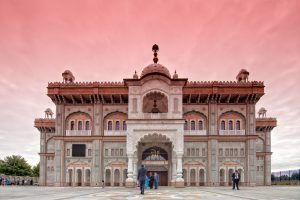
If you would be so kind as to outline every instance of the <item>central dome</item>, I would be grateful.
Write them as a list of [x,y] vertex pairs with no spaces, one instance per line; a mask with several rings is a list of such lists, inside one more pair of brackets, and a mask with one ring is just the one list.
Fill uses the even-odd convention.
[[168,69],[162,65],[157,63],[152,63],[154,64],[151,64],[144,68],[141,74],[141,78],[145,77],[147,75],[157,73],[164,75],[171,79],[171,77],[170,73]]

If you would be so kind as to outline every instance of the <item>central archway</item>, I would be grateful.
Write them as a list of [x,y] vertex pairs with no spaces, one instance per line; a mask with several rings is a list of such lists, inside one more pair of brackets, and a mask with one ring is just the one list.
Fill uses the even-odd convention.
[[150,134],[152,135],[147,135],[140,140],[138,144],[137,149],[138,167],[142,164],[145,166],[148,172],[148,178],[152,174],[157,173],[159,176],[159,185],[163,186],[167,186],[171,183],[172,166],[172,162],[169,161],[172,156],[172,144],[170,140],[165,136],[158,134]]

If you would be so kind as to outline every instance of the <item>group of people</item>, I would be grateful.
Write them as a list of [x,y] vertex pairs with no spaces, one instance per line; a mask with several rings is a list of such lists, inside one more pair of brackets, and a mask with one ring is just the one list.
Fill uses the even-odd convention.
[[[149,186],[151,190],[152,188],[153,190],[153,183],[156,190],[158,188],[159,176],[156,172],[153,176],[151,172],[150,173],[150,178],[148,178],[147,173],[147,169],[143,166],[145,165],[141,165],[141,167],[138,172],[138,178],[140,190],[141,194],[144,194],[145,188],[146,190]],[[232,175],[233,191],[235,188],[236,187],[238,191],[239,189],[240,174],[237,169]]]
[[138,172],[138,176],[137,178],[139,183],[138,183],[140,188],[141,194],[144,194],[145,189],[148,189],[149,186],[151,190],[152,190],[154,185],[154,189],[158,189],[159,177],[159,176],[155,171],[154,176],[151,171],[149,175],[149,179],[147,175],[147,169],[143,166],[145,165],[141,165],[141,167]]
[[13,180],[10,180],[6,177],[0,177],[0,185],[6,186],[9,185],[33,185],[33,181],[32,179],[30,180],[15,180],[17,181]]
[[158,188],[159,176],[155,171],[154,175],[153,176],[152,172],[150,172],[149,177],[149,179],[147,175],[145,177],[145,189],[148,189],[149,186],[151,190],[152,188],[153,190],[153,185],[156,190]]

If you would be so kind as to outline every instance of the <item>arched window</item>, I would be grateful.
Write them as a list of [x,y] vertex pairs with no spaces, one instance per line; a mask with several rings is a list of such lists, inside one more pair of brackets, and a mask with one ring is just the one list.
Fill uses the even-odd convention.
[[236,122],[236,130],[240,130],[241,126],[240,128],[240,121],[238,119]]
[[199,121],[198,122],[198,128],[199,130],[203,130],[203,121],[201,120]]
[[188,130],[188,123],[189,122],[185,121],[184,128],[184,130]]
[[116,125],[115,123],[116,127],[115,125],[115,130],[120,130],[120,121],[116,121]]
[[85,124],[85,128],[86,130],[90,130],[90,121],[86,121]]
[[123,130],[127,130],[127,126],[126,121],[123,121]]
[[231,120],[229,120],[228,125],[229,130],[233,130],[233,121]]
[[223,119],[221,122],[221,130],[225,130],[225,121]]
[[108,125],[107,128],[108,130],[112,130],[112,121],[108,121]]
[[78,130],[82,130],[83,126],[82,128],[82,121],[78,121]]
[[191,121],[191,130],[195,130],[195,121]]
[[70,126],[70,130],[74,130],[75,128],[75,122],[73,121],[71,121]]

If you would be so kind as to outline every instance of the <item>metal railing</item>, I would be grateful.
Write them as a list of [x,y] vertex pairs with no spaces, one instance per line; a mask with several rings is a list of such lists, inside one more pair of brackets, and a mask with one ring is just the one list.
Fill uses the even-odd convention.
[[66,136],[91,136],[91,130],[66,130]]

